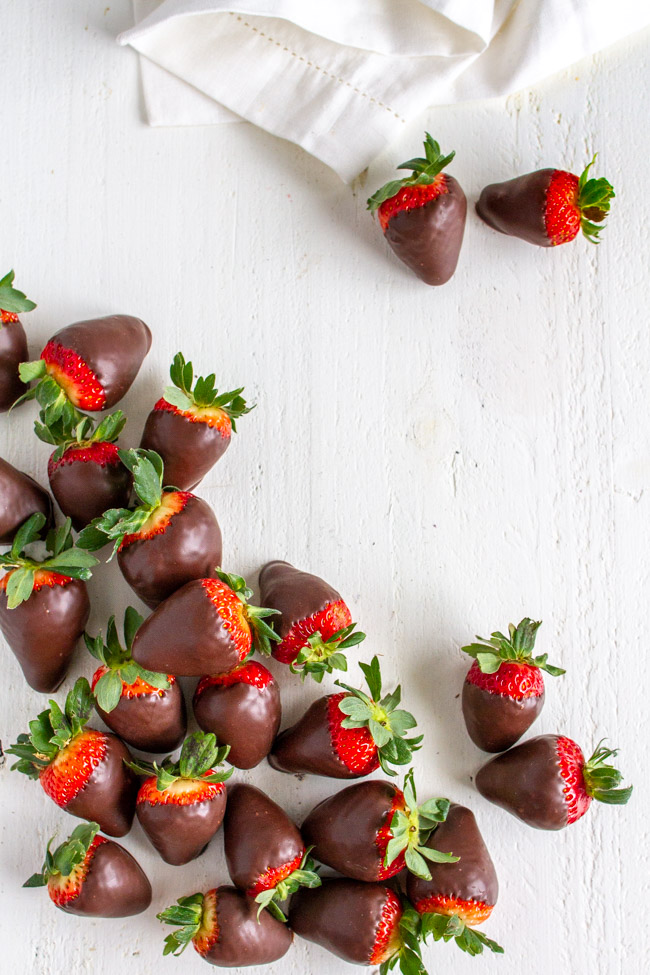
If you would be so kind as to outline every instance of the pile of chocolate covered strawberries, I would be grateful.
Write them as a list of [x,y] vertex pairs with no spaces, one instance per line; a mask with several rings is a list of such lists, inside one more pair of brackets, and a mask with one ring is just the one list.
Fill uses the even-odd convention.
[[[0,627],[31,688],[49,694],[62,683],[80,638],[99,665],[91,682],[80,676],[63,702],[51,701],[10,748],[16,770],[32,777],[57,806],[84,821],[57,847],[48,846],[42,867],[25,886],[46,886],[55,905],[69,914],[121,918],[150,908],[152,887],[137,861],[112,838],[128,834],[135,814],[161,859],[176,866],[200,856],[222,825],[230,884],[202,892],[188,891],[157,917],[175,928],[165,939],[164,953],[179,953],[190,943],[207,962],[228,968],[271,963],[289,951],[294,933],[353,963],[423,975],[422,942],[452,940],[469,955],[502,948],[475,929],[493,912],[498,888],[494,867],[471,810],[442,798],[417,798],[411,755],[425,745],[411,713],[401,708],[401,688],[383,689],[378,658],[359,664],[366,682],[363,690],[341,681],[311,705],[299,721],[282,733],[279,685],[260,659],[270,654],[300,679],[322,680],[347,670],[346,652],[363,641],[340,594],[327,583],[280,560],[261,568],[259,608],[243,578],[221,570],[221,530],[209,505],[192,491],[227,448],[237,420],[249,411],[240,389],[219,393],[213,375],[198,378],[179,352],[172,361],[170,384],[149,414],[138,450],[116,445],[126,417],[113,409],[131,386],[151,345],[151,332],[139,318],[117,315],[67,326],[50,338],[37,361],[29,362],[20,314],[35,306],[13,286],[12,272],[0,281],[0,410],[34,398],[40,410],[35,434],[53,447],[48,468],[49,485],[65,520],[56,528],[50,494],[35,481],[0,458],[0,562]],[[525,618],[518,626],[463,648],[473,659],[462,693],[467,730],[480,749],[500,754],[480,769],[475,782],[481,794],[534,827],[558,830],[583,816],[593,799],[623,804],[631,794],[607,760],[614,753],[601,745],[587,762],[577,744],[562,735],[545,735],[515,744],[540,713],[544,697],[543,673],[564,673],[533,652],[538,623]],[[275,802],[254,786],[228,781],[235,769],[252,769],[265,759],[279,772],[321,776],[365,780],[347,787],[313,808],[299,829]],[[145,620],[131,607],[121,623],[109,618],[103,634],[85,633],[90,608],[86,581],[102,568],[95,552],[116,560],[126,581],[151,612]],[[199,677],[191,706],[200,731],[187,736],[187,713],[178,677]],[[94,709],[110,732],[88,725]],[[157,758],[133,758],[129,746]],[[405,773],[401,789],[392,780],[401,768]],[[366,779],[380,768],[386,777]]]

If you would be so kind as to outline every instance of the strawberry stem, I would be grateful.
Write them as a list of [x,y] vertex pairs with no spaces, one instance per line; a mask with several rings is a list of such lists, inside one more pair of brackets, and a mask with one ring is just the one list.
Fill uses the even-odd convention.
[[373,212],[384,202],[392,197],[406,186],[427,185],[432,184],[445,167],[452,161],[455,155],[454,150],[447,156],[442,155],[439,144],[432,137],[429,133],[425,133],[425,140],[424,144],[425,156],[411,159],[398,165],[396,169],[412,169],[412,175],[399,180],[393,180],[383,186],[372,196],[367,200],[367,209]]
[[488,674],[496,673],[503,662],[513,662],[540,669],[552,676],[560,676],[566,671],[547,663],[548,653],[533,657],[532,653],[534,648],[537,631],[542,621],[535,622],[529,618],[523,618],[517,626],[509,624],[509,636],[495,630],[488,639],[477,636],[480,643],[473,643],[462,647],[461,650],[477,660],[480,670]]
[[629,801],[633,790],[632,786],[621,789],[616,788],[623,781],[623,775],[613,766],[606,764],[608,758],[618,755],[618,749],[607,749],[601,740],[590,758],[582,768],[586,793],[594,799],[603,803],[620,805],[625,804]]
[[585,237],[592,243],[599,243],[599,235],[605,225],[597,226],[603,222],[610,211],[611,199],[615,198],[615,193],[613,187],[605,178],[589,179],[588,174],[598,155],[594,154],[593,158],[583,171],[579,179],[578,190],[578,205],[581,215],[581,228]]

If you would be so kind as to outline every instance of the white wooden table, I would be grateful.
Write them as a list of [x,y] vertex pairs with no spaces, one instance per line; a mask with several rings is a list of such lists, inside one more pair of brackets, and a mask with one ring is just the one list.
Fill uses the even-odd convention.
[[[258,406],[199,492],[213,504],[224,530],[226,566],[251,577],[268,558],[279,557],[319,573],[342,589],[368,637],[363,656],[381,652],[387,681],[400,679],[428,740],[415,762],[422,794],[444,794],[473,807],[498,867],[502,894],[486,932],[506,946],[504,958],[466,958],[451,945],[426,949],[431,972],[638,974],[650,970],[648,940],[647,696],[649,452],[648,207],[649,33],[638,35],[531,90],[501,101],[430,110],[351,188],[304,152],[247,125],[161,130],[147,128],[139,105],[137,58],[114,43],[115,33],[131,24],[131,4],[13,0],[3,5],[2,156],[0,162],[0,272],[14,265],[18,283],[40,306],[26,321],[35,355],[52,332],[69,322],[118,310],[142,316],[154,331],[154,347],[123,406],[130,417],[125,440],[137,445],[145,415],[164,384],[169,360],[179,348],[228,388],[242,383]],[[464,732],[458,696],[468,662],[457,650],[463,641],[526,615],[544,619],[538,645],[568,676],[548,681],[547,704],[534,732],[566,732],[588,748],[605,734],[621,747],[620,764],[637,789],[627,809],[598,808],[560,835],[532,831],[481,799],[471,785],[482,758]],[[153,914],[182,894],[228,881],[219,836],[199,861],[174,869],[156,858],[137,824],[125,842],[153,879],[153,911],[125,922],[76,919],[57,912],[45,893],[19,886],[40,865],[47,837],[75,826],[33,783],[2,768],[2,970],[23,975],[115,975],[203,971],[195,952],[162,962],[162,929]],[[367,195],[392,175],[394,164],[418,152],[425,127],[457,155],[452,167],[472,205],[458,273],[442,290],[423,286],[394,259],[364,207]],[[582,240],[548,253],[493,233],[475,217],[472,204],[485,183],[550,164],[578,172],[594,150],[617,191],[612,217],[598,249]],[[1,727],[5,747],[45,702],[24,684],[8,648],[2,646]],[[0,454],[44,481],[48,449],[31,435],[33,406],[0,419]],[[240,778],[258,783],[300,820],[310,806],[340,786],[323,778],[301,782],[263,767]],[[91,582],[93,633],[130,600],[126,585],[112,564]],[[348,967],[316,947],[302,942],[266,973],[336,975]],[[295,683],[278,665],[287,722],[295,718],[320,690]],[[90,658],[79,647],[73,675],[93,673]]]

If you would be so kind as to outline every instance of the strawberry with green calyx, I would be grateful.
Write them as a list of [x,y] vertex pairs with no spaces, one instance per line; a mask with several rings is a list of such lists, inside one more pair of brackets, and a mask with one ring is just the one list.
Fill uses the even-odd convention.
[[192,362],[187,362],[180,351],[174,358],[170,371],[173,385],[166,387],[163,395],[148,416],[140,445],[143,449],[156,451],[163,458],[168,481],[182,490],[191,490],[200,482],[229,446],[232,432],[236,432],[236,420],[253,410],[242,397],[243,387],[223,393],[214,388],[215,374],[194,380]]
[[232,774],[233,768],[222,766],[229,752],[228,746],[219,746],[214,735],[196,732],[184,741],[178,761],[172,762],[170,755],[159,764],[137,760],[126,763],[135,773],[148,776],[138,791],[136,813],[139,821],[153,845],[166,862],[175,865],[185,864],[200,855],[221,825],[226,807],[226,788],[224,784]]
[[166,752],[176,749],[183,739],[187,724],[184,697],[175,677],[145,670],[131,658],[131,648],[135,634],[142,623],[142,618],[133,607],[127,607],[124,618],[124,632],[126,648],[122,647],[117,632],[114,615],[109,620],[106,632],[106,644],[100,634],[92,639],[86,632],[84,638],[88,650],[101,664],[94,674],[91,685],[95,700],[96,710],[107,726],[128,744],[139,749],[152,752]]
[[536,634],[541,623],[525,618],[516,626],[510,623],[508,637],[496,630],[487,641],[477,636],[478,642],[460,648],[475,660],[467,674],[462,693],[462,709],[468,732],[473,742],[484,751],[493,752],[503,751],[514,745],[536,719],[542,710],[545,694],[543,671],[553,676],[561,676],[566,671],[547,663],[547,654],[533,656]]
[[413,170],[411,176],[389,182],[368,199],[368,209],[377,215],[386,239],[398,258],[410,268],[421,280],[430,285],[441,285],[447,282],[455,272],[464,234],[467,206],[465,194],[457,181],[442,170],[454,159],[455,152],[443,157],[438,143],[427,132],[424,144],[425,155],[400,164],[397,168]]
[[29,725],[31,733],[19,735],[17,741],[7,752],[18,757],[12,768],[40,782],[45,793],[61,808],[72,815],[98,823],[102,831],[112,836],[124,836],[130,829],[135,810],[137,779],[124,763],[132,758],[125,745],[114,735],[86,727],[94,702],[88,680],[79,678],[67,696],[63,711],[54,700],[49,700],[50,708],[42,712]]
[[122,846],[97,834],[100,828],[97,822],[79,825],[64,843],[51,852],[52,840],[48,843],[45,860],[41,871],[28,879],[22,886],[29,888],[47,886],[50,898],[60,910],[73,915],[114,918],[130,916],[141,913],[150,906],[152,895],[151,885],[138,863]]
[[26,385],[19,377],[19,365],[28,358],[27,339],[19,315],[32,310],[37,306],[20,291],[13,287],[15,274],[12,269],[0,281],[0,413],[9,410],[12,405],[26,390]]
[[72,655],[89,617],[90,605],[85,583],[91,576],[91,569],[98,561],[95,557],[73,545],[69,518],[62,526],[47,533],[45,544],[48,553],[45,559],[39,560],[26,553],[26,549],[41,539],[47,517],[38,511],[30,517],[15,534],[11,550],[0,556],[0,566],[7,571],[0,581],[0,629],[19,662],[27,681],[35,690],[49,693],[55,690],[65,677]]
[[216,567],[221,563],[222,549],[221,531],[213,511],[205,501],[188,492],[164,488],[165,478],[162,459],[156,452],[133,449],[118,451],[119,458],[126,470],[132,474],[134,489],[140,504],[134,508],[109,509],[89,524],[80,534],[79,545],[94,552],[109,542],[113,544],[113,555],[117,553],[118,563],[126,581],[143,602],[152,609],[191,580],[214,576]]
[[49,530],[53,522],[53,503],[49,493],[27,474],[17,469],[0,457],[0,545],[11,545],[19,528],[32,514],[39,512],[43,514],[46,520],[45,527]]

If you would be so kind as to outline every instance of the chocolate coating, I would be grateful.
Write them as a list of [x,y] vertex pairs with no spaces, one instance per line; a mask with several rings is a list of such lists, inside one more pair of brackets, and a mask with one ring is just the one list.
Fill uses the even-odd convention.
[[321,887],[311,890],[302,888],[293,896],[289,916],[289,924],[297,935],[321,946],[346,961],[362,965],[369,965],[375,943],[382,914],[388,895],[388,888],[380,884],[370,884],[347,879],[324,879]]
[[194,716],[201,730],[214,733],[221,745],[231,745],[228,762],[239,769],[249,769],[258,765],[269,753],[281,722],[281,705],[279,687],[273,678],[264,689],[245,683],[235,683],[227,686],[211,685],[194,694],[193,705]]
[[200,580],[196,580],[186,584],[161,603],[139,629],[133,642],[132,657],[146,669],[180,676],[199,676],[209,673],[226,673],[235,668],[240,662],[238,651]]
[[306,844],[314,847],[312,854],[316,859],[352,879],[368,882],[378,881],[383,859],[376,844],[378,832],[390,823],[390,811],[398,789],[387,781],[367,781],[350,786],[321,802],[311,811],[300,828]]
[[51,340],[77,353],[91,369],[103,387],[106,398],[101,410],[109,409],[120,401],[132,384],[151,345],[151,333],[147,325],[139,319],[128,315],[117,314],[72,324],[63,328],[53,336]]
[[150,906],[152,898],[151,884],[138,863],[128,851],[115,842],[109,841],[98,846],[94,853],[85,879],[78,896],[60,909],[67,913],[77,915],[110,918],[125,917],[141,913]]
[[447,282],[455,272],[463,239],[468,201],[459,183],[452,176],[446,175],[446,182],[448,191],[418,208],[399,212],[390,218],[385,233],[385,238],[397,257],[428,285],[440,286]]
[[353,779],[362,777],[364,773],[357,773],[348,768],[335,752],[329,730],[328,705],[328,697],[323,697],[316,700],[296,723],[284,731],[276,738],[268,758],[269,764],[276,770],[297,774],[308,773],[342,779]]
[[223,454],[230,443],[230,437],[224,437],[217,427],[210,427],[206,422],[195,422],[181,415],[165,410],[153,410],[149,413],[142,436],[140,446],[145,449],[157,451],[164,461],[165,483],[182,490],[192,490],[205,476]]
[[215,944],[203,957],[213,965],[229,968],[245,967],[272,963],[284,956],[291,946],[293,935],[288,926],[272,917],[267,910],[262,911],[258,920],[257,915],[258,905],[234,888],[227,886],[217,887],[217,920],[219,935]]
[[283,809],[256,787],[243,784],[235,784],[229,788],[229,796],[224,825],[224,848],[229,875],[236,887],[245,892],[254,885],[269,868],[278,868],[289,863],[304,852],[305,845],[299,831]]
[[113,464],[100,464],[91,460],[85,461],[73,460],[74,451],[68,449],[60,462],[49,473],[49,481],[52,492],[63,514],[71,518],[74,529],[79,531],[110,508],[125,508],[129,503],[132,484],[132,475],[120,462]]
[[34,513],[41,512],[47,519],[47,529],[51,526],[53,518],[53,504],[49,493],[31,477],[15,468],[0,457],[0,545],[10,545],[18,528]]
[[498,694],[493,694],[466,680],[462,692],[462,708],[467,730],[472,740],[478,747],[487,752],[501,752],[515,744],[538,717],[542,709],[545,695],[533,696],[517,700]]
[[135,540],[118,552],[118,563],[126,581],[136,593],[150,608],[154,608],[174,592],[191,580],[215,577],[217,568],[222,563],[222,537],[218,522],[210,506],[202,499],[192,496],[182,510],[172,516],[165,530],[148,538]]
[[267,563],[261,570],[259,576],[261,604],[265,607],[278,610],[281,615],[272,618],[274,628],[283,640],[296,622],[310,617],[324,610],[330,603],[338,601],[342,598],[338,592],[317,576],[297,569],[289,563],[277,560]]
[[168,753],[174,751],[184,739],[187,726],[186,706],[183,694],[178,682],[174,682],[167,690],[130,698],[123,696],[111,712],[106,712],[96,704],[97,712],[108,727],[128,744],[135,748],[154,753]]
[[226,788],[211,799],[189,805],[161,804],[152,804],[148,801],[138,802],[136,809],[137,817],[150,840],[164,861],[173,865],[182,865],[198,857],[218,830],[223,820],[226,807]]
[[27,385],[20,380],[18,369],[20,363],[28,360],[28,353],[26,336],[22,323],[18,321],[0,324],[0,413],[9,410],[14,401],[26,391]]
[[550,247],[552,243],[546,234],[545,219],[546,199],[553,169],[544,169],[499,183],[490,184],[483,189],[476,205],[476,210],[480,218],[494,229],[504,234],[517,237],[539,246]]
[[33,592],[28,600],[13,609],[8,609],[6,593],[0,591],[0,627],[7,642],[18,660],[29,685],[36,691],[50,693],[58,687],[66,675],[75,647],[85,628],[90,612],[90,606],[86,584],[79,580],[71,579],[64,585],[43,586]]
[[429,848],[461,857],[458,861],[451,863],[437,863],[426,860],[432,880],[426,881],[409,872],[407,876],[407,895],[410,902],[415,905],[420,901],[437,895],[495,906],[498,895],[498,881],[495,868],[472,812],[467,808],[457,804],[451,804],[447,819],[434,830],[426,844]]
[[567,826],[569,808],[563,792],[565,783],[561,775],[557,749],[558,735],[543,735],[529,740],[492,759],[478,771],[475,782],[478,790],[484,797],[537,829],[557,830]]
[[97,822],[104,833],[111,836],[122,836],[129,832],[135,812],[136,797],[138,789],[138,781],[134,773],[124,764],[125,760],[132,761],[132,757],[123,742],[113,734],[106,733],[107,748],[103,759],[95,768],[81,791],[64,807],[66,811],[77,817]]

